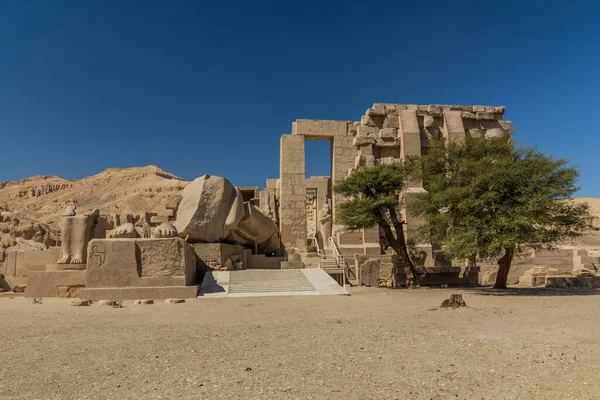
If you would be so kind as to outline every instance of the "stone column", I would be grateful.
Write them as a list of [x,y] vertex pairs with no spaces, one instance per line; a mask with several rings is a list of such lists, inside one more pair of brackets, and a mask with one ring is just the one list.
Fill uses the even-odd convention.
[[281,136],[280,153],[280,191],[279,196],[280,218],[281,224],[280,229],[282,242],[287,247],[306,248],[307,243],[307,226],[305,200],[306,198],[305,175],[305,161],[304,136],[286,134]]
[[461,111],[444,111],[444,123],[442,129],[442,133],[445,139],[449,142],[465,142],[465,130],[462,117],[461,115]]

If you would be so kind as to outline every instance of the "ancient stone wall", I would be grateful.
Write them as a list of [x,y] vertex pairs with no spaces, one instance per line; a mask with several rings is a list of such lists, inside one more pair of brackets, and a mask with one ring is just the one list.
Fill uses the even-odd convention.
[[[450,141],[463,141],[467,137],[494,137],[510,134],[511,123],[502,119],[506,107],[487,106],[387,104],[375,103],[358,121],[298,120],[292,124],[292,135],[282,135],[281,146],[280,177],[277,196],[280,202],[279,219],[283,242],[287,247],[306,248],[307,222],[304,140],[328,140],[332,142],[331,163],[332,168],[331,184],[333,185],[347,177],[352,170],[364,166],[400,162],[408,157],[425,155],[434,139],[445,138]],[[360,254],[377,254],[379,231],[363,232],[361,238],[354,233],[345,232],[343,227],[334,227],[334,236],[338,236],[339,246]],[[422,182],[409,182],[405,196],[423,191]],[[343,197],[333,193],[332,208],[335,215],[337,205],[344,201]],[[420,222],[405,214],[407,225],[417,226]]]

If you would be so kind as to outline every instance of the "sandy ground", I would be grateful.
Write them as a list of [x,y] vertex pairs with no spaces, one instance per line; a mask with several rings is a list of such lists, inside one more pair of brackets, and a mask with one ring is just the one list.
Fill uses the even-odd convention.
[[[319,296],[192,300],[182,304],[126,305],[121,310],[103,306],[71,307],[66,299],[46,299],[38,306],[23,298],[0,298],[2,361],[0,365],[0,399],[296,399],[600,399],[600,292],[512,289],[501,294],[488,289],[474,290],[445,289],[410,291],[360,288],[352,290],[352,296],[329,297]],[[469,308],[450,310],[433,309],[454,292],[463,293]]]

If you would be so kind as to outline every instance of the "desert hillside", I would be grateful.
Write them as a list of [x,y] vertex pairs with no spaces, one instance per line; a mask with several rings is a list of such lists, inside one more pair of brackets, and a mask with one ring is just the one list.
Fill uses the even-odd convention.
[[120,214],[142,215],[146,212],[156,212],[162,210],[167,199],[180,193],[188,182],[155,166],[151,166],[124,169],[110,168],[96,175],[73,181],[54,176],[36,176],[16,181],[8,181],[0,183],[0,248],[25,247],[35,246],[35,242],[51,245],[59,236],[61,215],[67,205],[76,205],[79,212],[98,208],[101,214],[109,215]]

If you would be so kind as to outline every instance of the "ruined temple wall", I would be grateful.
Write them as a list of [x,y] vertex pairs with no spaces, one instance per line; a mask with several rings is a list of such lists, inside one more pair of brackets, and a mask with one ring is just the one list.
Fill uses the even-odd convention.
[[[282,135],[280,180],[277,195],[280,200],[280,223],[283,241],[287,246],[306,247],[306,210],[304,200],[306,190],[305,175],[304,140],[331,140],[332,185],[346,178],[352,170],[364,166],[400,162],[408,157],[425,155],[434,139],[445,138],[450,141],[461,141],[468,137],[493,137],[510,134],[511,123],[502,119],[506,107],[487,106],[390,104],[376,103],[357,121],[298,120],[292,124],[292,135]],[[377,252],[379,232],[375,230],[358,233],[345,232],[343,227],[334,227],[334,236],[338,237],[340,246],[357,253],[372,254]],[[405,196],[423,191],[422,182],[409,182]],[[332,193],[332,208],[335,217],[337,205],[345,201],[342,196]],[[416,226],[420,221],[404,214],[408,225]]]

